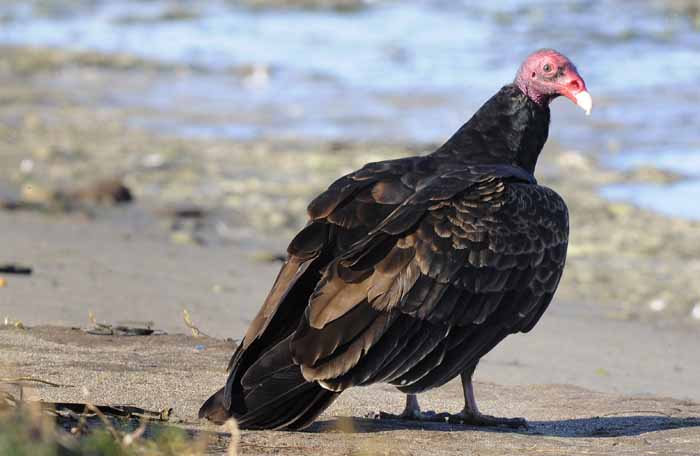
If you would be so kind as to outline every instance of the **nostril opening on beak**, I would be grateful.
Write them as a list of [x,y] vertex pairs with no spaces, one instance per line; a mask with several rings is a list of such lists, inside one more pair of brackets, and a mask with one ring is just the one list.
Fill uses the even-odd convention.
[[572,81],[568,84],[571,91],[575,93],[581,90],[581,85],[579,81],[575,80],[573,81]]

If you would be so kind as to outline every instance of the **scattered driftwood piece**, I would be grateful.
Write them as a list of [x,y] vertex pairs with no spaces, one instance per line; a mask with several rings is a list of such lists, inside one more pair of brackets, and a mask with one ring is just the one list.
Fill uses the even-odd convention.
[[153,329],[149,327],[139,327],[120,325],[98,324],[85,330],[86,333],[94,335],[113,336],[140,336],[161,335],[166,332]]
[[75,385],[63,384],[56,383],[49,381],[33,377],[18,377],[14,378],[0,378],[0,383],[14,384],[31,383],[39,383],[50,386],[55,387],[75,387]]
[[133,195],[129,188],[124,184],[121,178],[110,178],[96,181],[82,188],[65,192],[59,191],[54,194],[54,199],[60,202],[64,202],[70,204],[77,202],[84,202],[103,205],[113,205],[127,203],[133,201]]
[[30,275],[33,271],[31,267],[21,265],[12,263],[4,264],[0,265],[0,273],[9,274],[26,275]]
[[114,334],[118,336],[141,336],[152,335],[156,332],[153,328],[149,328],[129,327],[129,326],[118,325],[113,327]]
[[41,405],[45,410],[59,414],[66,413],[77,415],[82,415],[101,414],[105,416],[112,416],[122,418],[144,418],[164,422],[169,421],[172,414],[173,408],[168,408],[157,411],[153,411],[134,406],[122,405],[98,405],[83,403],[61,402],[41,402]]
[[26,406],[38,405],[46,412],[56,415],[62,416],[66,415],[73,416],[92,416],[97,415],[118,417],[121,418],[132,418],[153,420],[164,422],[168,421],[172,415],[173,409],[167,408],[157,411],[148,410],[140,407],[127,405],[96,405],[89,403],[57,402],[31,401],[26,401],[17,398],[11,394],[0,390],[0,409],[4,407],[10,407],[15,408]]
[[0,209],[15,211],[24,210],[44,212],[84,212],[90,215],[90,209],[96,206],[114,206],[132,202],[134,198],[132,191],[126,186],[122,179],[117,177],[97,180],[83,187],[75,189],[45,189],[35,185],[26,185],[20,197],[0,198]]
[[89,312],[89,318],[93,326],[84,330],[86,333],[94,335],[111,336],[139,336],[160,335],[167,334],[163,331],[153,329],[154,322],[150,321],[145,322],[129,321],[118,322],[114,325],[103,323],[99,323],[92,312]]

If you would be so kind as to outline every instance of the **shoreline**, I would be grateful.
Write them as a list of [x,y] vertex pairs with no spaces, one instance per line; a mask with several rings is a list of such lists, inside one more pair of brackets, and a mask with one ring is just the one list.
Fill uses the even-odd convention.
[[[427,145],[304,141],[202,139],[180,138],[134,126],[132,120],[144,116],[180,117],[184,113],[166,113],[110,102],[109,91],[131,89],[133,81],[159,77],[157,64],[142,62],[124,64],[125,56],[118,56],[116,65],[108,55],[91,55],[58,50],[59,59],[49,50],[14,48],[0,74],[4,107],[0,114],[0,199],[24,200],[50,224],[53,218],[84,224],[91,220],[106,221],[131,232],[128,236],[158,238],[165,244],[218,249],[236,245],[258,263],[283,256],[288,241],[306,221],[305,207],[311,199],[338,177],[371,161],[423,153],[431,149]],[[673,181],[679,176],[652,168],[622,171],[601,167],[594,156],[567,150],[550,140],[541,156],[537,174],[539,181],[560,193],[568,204],[571,218],[571,237],[567,267],[558,295],[561,300],[599,303],[610,318],[656,322],[673,321],[697,327],[700,300],[700,222],[669,217],[625,203],[604,200],[598,190],[608,184]],[[114,179],[127,187],[136,201],[119,207],[90,189],[95,182]],[[26,262],[26,255],[11,246],[2,261]],[[0,210],[1,217],[14,217],[14,211]],[[66,81],[73,81],[73,90],[66,90]],[[2,291],[12,296],[12,285]],[[41,62],[52,61],[48,69]]]

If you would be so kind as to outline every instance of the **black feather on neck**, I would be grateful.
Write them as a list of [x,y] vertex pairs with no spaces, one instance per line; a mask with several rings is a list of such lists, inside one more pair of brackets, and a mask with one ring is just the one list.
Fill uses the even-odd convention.
[[547,139],[550,120],[550,112],[548,106],[539,106],[514,85],[506,85],[482,106],[467,123],[462,126],[444,145],[434,152],[434,156],[447,157],[468,163],[489,164],[494,163],[516,165],[534,174],[537,159]]

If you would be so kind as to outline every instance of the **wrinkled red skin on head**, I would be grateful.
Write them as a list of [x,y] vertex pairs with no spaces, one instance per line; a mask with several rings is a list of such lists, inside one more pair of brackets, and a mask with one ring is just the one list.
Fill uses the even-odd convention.
[[[587,90],[584,82],[573,63],[565,56],[552,49],[542,49],[528,56],[521,66],[516,76],[514,84],[533,101],[542,106],[546,106],[556,97],[562,95],[576,103],[576,94]],[[549,71],[545,70],[545,65],[549,65]]]

